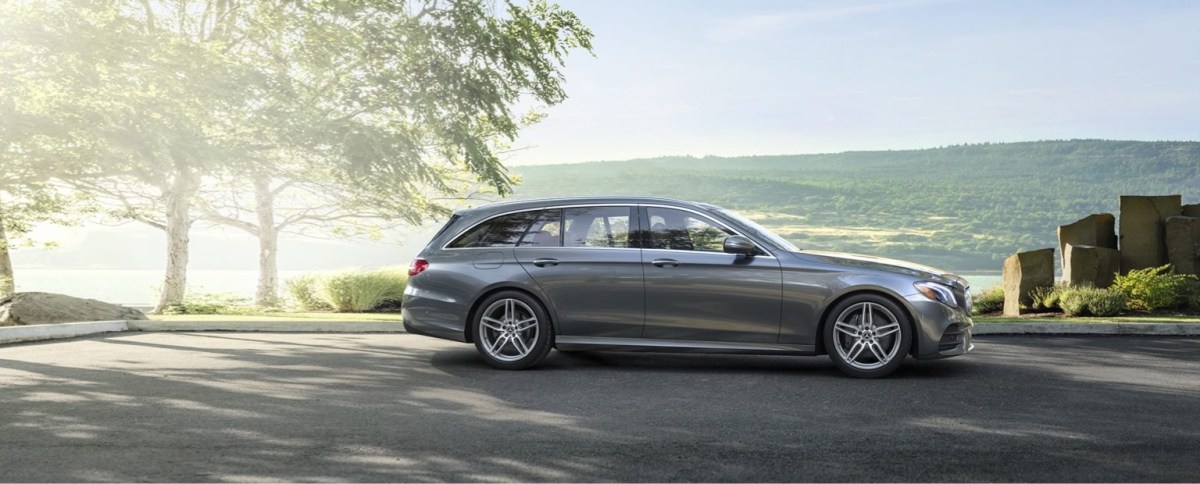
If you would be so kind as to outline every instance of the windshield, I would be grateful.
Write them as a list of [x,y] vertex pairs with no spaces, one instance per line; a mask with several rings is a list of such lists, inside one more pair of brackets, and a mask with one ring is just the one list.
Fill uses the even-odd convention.
[[735,212],[724,208],[715,208],[715,210],[737,224],[754,232],[761,237],[767,239],[781,249],[792,252],[797,252],[801,250],[790,242],[755,222],[746,218]]

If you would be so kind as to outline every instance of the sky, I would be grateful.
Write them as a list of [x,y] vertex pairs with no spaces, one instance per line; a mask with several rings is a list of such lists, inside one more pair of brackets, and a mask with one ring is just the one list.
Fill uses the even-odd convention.
[[560,0],[560,5],[577,13],[595,35],[594,56],[580,51],[568,58],[564,71],[569,100],[546,109],[549,118],[523,132],[507,162],[512,165],[612,160],[674,155],[721,156],[925,148],[966,143],[1082,138],[1150,140],[1198,140],[1200,123],[1200,2],[911,0],[826,1]]

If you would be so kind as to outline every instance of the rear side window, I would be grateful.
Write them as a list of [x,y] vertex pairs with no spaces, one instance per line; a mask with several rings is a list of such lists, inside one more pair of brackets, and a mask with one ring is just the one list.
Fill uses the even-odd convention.
[[623,248],[630,247],[630,237],[631,207],[596,207],[574,208],[565,209],[563,217],[564,227],[563,246],[568,247],[600,247]]
[[448,248],[507,247],[514,247],[528,229],[530,225],[537,217],[540,211],[534,211],[522,212],[500,216],[479,224],[462,235],[454,241],[447,245]]
[[530,227],[518,245],[520,247],[561,247],[562,209],[550,209],[542,212]]

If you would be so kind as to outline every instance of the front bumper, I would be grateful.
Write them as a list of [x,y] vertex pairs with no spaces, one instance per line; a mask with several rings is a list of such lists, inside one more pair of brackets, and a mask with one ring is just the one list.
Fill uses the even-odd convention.
[[966,354],[974,348],[972,340],[973,320],[965,311],[957,307],[952,307],[930,300],[919,294],[907,296],[906,301],[915,317],[916,333],[914,337],[917,343],[913,356],[918,359],[938,359]]

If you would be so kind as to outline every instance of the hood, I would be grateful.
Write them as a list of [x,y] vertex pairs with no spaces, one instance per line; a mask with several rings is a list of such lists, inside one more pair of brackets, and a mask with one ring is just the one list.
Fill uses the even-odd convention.
[[895,259],[847,253],[806,250],[794,253],[800,257],[821,262],[851,267],[908,275],[945,284],[956,284],[965,289],[968,285],[967,281],[961,277],[944,270],[920,264]]

